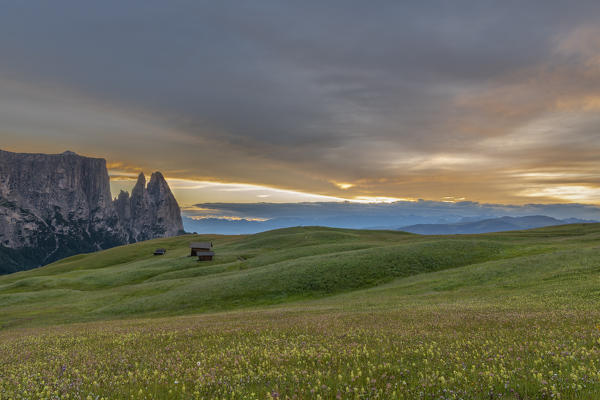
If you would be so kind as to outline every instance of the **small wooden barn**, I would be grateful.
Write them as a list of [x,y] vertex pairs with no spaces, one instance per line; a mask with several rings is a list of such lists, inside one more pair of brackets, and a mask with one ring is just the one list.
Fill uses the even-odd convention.
[[190,245],[191,252],[190,256],[198,256],[198,253],[211,252],[212,252],[212,242],[191,242]]
[[196,254],[198,257],[198,261],[210,261],[213,259],[214,253],[213,251],[202,251],[200,252],[196,252]]
[[160,249],[156,249],[153,254],[156,256],[157,255],[162,255],[166,254],[166,249],[162,248],[158,248]]

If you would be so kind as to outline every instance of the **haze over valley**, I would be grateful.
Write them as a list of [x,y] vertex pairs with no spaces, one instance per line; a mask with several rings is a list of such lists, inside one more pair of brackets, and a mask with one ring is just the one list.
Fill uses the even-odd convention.
[[[560,224],[600,221],[600,207],[581,204],[530,204],[521,206],[467,202],[440,202],[420,200],[415,202],[372,203],[342,202],[280,203],[217,203],[199,204],[183,208],[182,212],[184,225],[187,231],[203,233],[242,234],[262,232],[271,229],[299,226],[324,226],[360,229],[385,229],[400,230],[411,225],[420,224],[444,224],[467,223],[505,217],[514,217],[543,216],[531,225],[513,225],[515,229],[532,228]],[[505,227],[497,227],[491,225],[478,233],[505,230]]]

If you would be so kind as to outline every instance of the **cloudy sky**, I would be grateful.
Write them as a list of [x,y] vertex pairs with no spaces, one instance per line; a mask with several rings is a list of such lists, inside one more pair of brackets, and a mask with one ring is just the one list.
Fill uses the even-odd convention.
[[98,1],[0,1],[0,149],[27,152],[61,152],[67,149],[108,160],[116,189],[130,185],[129,179],[139,171],[161,170],[168,178],[182,204],[216,201],[404,200],[471,201],[518,204],[574,202],[600,204],[600,4],[596,1],[354,1]]

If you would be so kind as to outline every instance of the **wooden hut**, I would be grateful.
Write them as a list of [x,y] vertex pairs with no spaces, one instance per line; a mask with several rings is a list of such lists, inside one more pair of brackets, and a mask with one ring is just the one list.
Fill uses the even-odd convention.
[[210,261],[213,259],[214,253],[213,251],[198,251],[200,252],[196,252],[196,254],[198,257],[198,261]]
[[198,254],[196,253],[203,252],[212,252],[212,242],[191,242],[190,245],[191,252],[190,256],[198,256]]

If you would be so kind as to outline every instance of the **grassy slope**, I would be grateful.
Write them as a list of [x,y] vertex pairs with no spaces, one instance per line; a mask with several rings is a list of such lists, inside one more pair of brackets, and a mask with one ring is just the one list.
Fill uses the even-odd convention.
[[[441,294],[451,300],[483,294],[488,299],[510,295],[543,298],[544,293],[553,293],[550,300],[557,300],[556,292],[583,297],[580,287],[591,290],[597,279],[593,265],[597,265],[600,224],[554,227],[530,231],[494,234],[433,237],[386,231],[361,231],[313,227],[284,229],[248,236],[187,236],[146,242],[86,255],[80,255],[34,270],[0,277],[0,327],[138,316],[167,315],[223,310],[316,298],[375,286],[403,277],[412,277],[369,291],[353,293],[341,298],[376,298],[379,303],[403,301],[436,301]],[[199,263],[188,255],[187,245],[191,240],[214,240],[217,256],[214,261]],[[155,247],[168,248],[167,256],[157,257],[150,255]]]
[[[243,237],[213,237],[219,257],[211,263],[197,263],[186,256],[190,236],[144,243],[71,258],[40,269],[0,278],[0,361],[0,398],[87,398],[250,398],[360,398],[587,399],[600,397],[600,325],[600,224],[561,226],[521,232],[447,237],[423,237],[400,233],[311,228],[294,228]],[[158,246],[170,249],[165,258],[148,256]],[[94,320],[103,321],[56,326],[56,322]],[[186,316],[173,315],[224,310],[228,311]],[[136,319],[106,321],[125,317]]]

